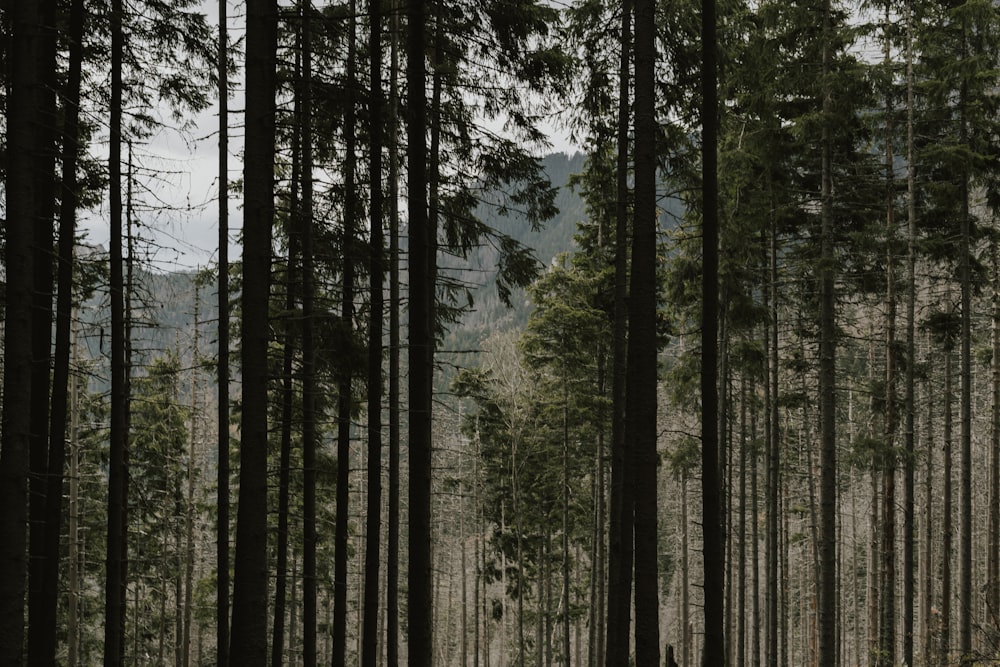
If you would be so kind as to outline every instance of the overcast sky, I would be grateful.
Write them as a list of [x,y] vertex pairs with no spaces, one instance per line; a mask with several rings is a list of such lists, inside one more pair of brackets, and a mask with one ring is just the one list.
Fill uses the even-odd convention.
[[[182,132],[176,129],[164,128],[143,145],[134,147],[137,167],[135,178],[137,204],[133,220],[137,221],[136,235],[147,240],[148,260],[155,269],[168,271],[205,267],[217,262],[218,231],[218,104],[214,101],[211,107],[195,117],[194,129]],[[242,71],[235,78],[238,82],[230,95],[229,142],[229,180],[242,178],[242,115],[231,111],[243,109]],[[79,223],[88,243],[108,246],[108,208],[106,197],[99,210],[84,214]],[[235,242],[242,224],[241,200],[229,197],[230,260],[240,258],[241,249]],[[231,42],[243,31],[242,2],[237,9],[231,1],[228,19]],[[550,127],[554,151],[572,152],[577,150],[562,133]],[[203,9],[211,26],[217,24],[218,4],[213,0],[203,3]],[[93,152],[100,158],[107,159],[106,135],[103,143],[96,146]],[[127,160],[127,147],[122,147],[122,158]]]

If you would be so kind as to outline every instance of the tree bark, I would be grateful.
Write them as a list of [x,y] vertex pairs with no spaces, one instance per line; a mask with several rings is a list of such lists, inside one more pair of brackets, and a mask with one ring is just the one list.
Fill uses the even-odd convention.
[[228,163],[228,73],[227,0],[219,0],[219,15],[217,57],[217,67],[219,87],[218,202],[218,283],[217,306],[219,317],[217,329],[218,345],[217,377],[217,491],[216,562],[217,583],[216,598],[216,662],[219,667],[229,667],[229,600],[230,578],[229,560],[230,472],[229,353],[229,319],[230,311],[229,296]]
[[953,392],[953,365],[951,343],[945,349],[944,407],[943,445],[944,449],[943,478],[943,510],[941,580],[942,591],[941,596],[940,635],[940,659],[945,665],[950,657],[951,645],[952,585],[951,581],[952,567],[952,541],[953,537],[952,504],[953,487],[952,482],[952,446],[953,424],[952,412]]
[[[824,122],[822,130],[821,181],[820,319],[819,374],[821,455],[821,481],[820,496],[822,537],[821,554],[821,582],[819,618],[820,635],[819,642],[820,667],[835,667],[837,658],[836,633],[836,590],[837,580],[836,563],[837,515],[836,398],[836,336],[834,280],[835,263],[832,233],[832,183],[831,162],[832,140],[828,121]],[[823,12],[823,75],[825,81],[830,71],[830,43],[832,39],[832,22],[830,0],[826,0]],[[833,93],[825,82],[822,93],[822,107],[825,118],[829,116]]]
[[31,308],[33,263],[31,248],[38,193],[31,169],[15,163],[23,159],[30,166],[38,148],[34,120],[39,107],[40,82],[37,69],[41,58],[40,30],[42,15],[40,3],[14,2],[8,8],[11,31],[8,54],[10,74],[7,85],[7,164],[5,239],[4,253],[6,276],[5,288],[2,441],[0,448],[0,592],[0,665],[24,665],[26,552],[30,425],[31,350],[32,330]]
[[317,421],[319,417],[317,409],[317,392],[314,300],[315,294],[313,195],[312,118],[311,0],[304,0],[302,14],[302,120],[301,133],[302,167],[301,171],[302,213],[302,302],[303,310],[302,333],[302,413],[303,483],[303,660],[305,667],[314,667],[317,659],[317,584],[316,561],[317,534],[316,521],[316,477]]
[[914,141],[914,80],[913,71],[912,0],[906,1],[907,56],[906,74],[907,80],[907,265],[906,363],[904,407],[905,411],[904,456],[903,598],[903,663],[913,665],[913,652],[915,548],[914,544],[915,526],[914,504],[915,500],[914,469],[915,441],[915,371],[916,361],[915,328],[916,280],[915,275],[916,253],[916,195]]
[[[656,199],[656,139],[659,134],[655,108],[656,26],[653,0],[635,0],[635,134],[643,140],[635,142],[635,193],[629,309],[629,338],[626,388],[626,433],[631,442],[634,471],[635,505],[635,638],[636,662],[640,665],[658,665],[660,661],[658,593],[657,476],[657,349],[656,320],[657,294],[656,255],[658,225]],[[724,569],[712,569],[713,562],[721,565],[722,542],[707,546],[710,576],[724,577]],[[706,516],[721,518],[715,497],[709,503]],[[703,471],[703,475],[718,474],[718,460],[708,460],[714,467]],[[715,367],[709,351],[704,352],[703,367]],[[702,416],[715,429],[714,413]],[[714,620],[709,602],[708,624]],[[712,531],[705,525],[706,541]],[[716,582],[705,581],[707,586],[715,586]],[[705,312],[716,312],[706,306]],[[709,664],[724,664],[710,660]]]
[[[963,161],[960,201],[960,254],[959,275],[961,295],[960,370],[960,440],[961,452],[960,521],[959,647],[962,667],[971,667],[973,662],[972,647],[972,627],[974,622],[974,612],[972,604],[972,456],[971,441],[972,417],[971,315],[972,301],[971,245],[970,186],[971,175],[967,161]],[[971,148],[968,135],[968,86],[967,75],[963,75],[959,93],[960,145]],[[962,33],[962,61],[968,58],[967,35],[968,30],[963,18]]]
[[[57,573],[59,552],[48,550],[47,503],[50,444],[50,396],[52,351],[54,242],[53,231],[55,204],[56,98],[56,3],[52,0],[38,0],[42,10],[39,36],[40,42],[38,69],[40,80],[38,109],[34,121],[38,153],[33,156],[31,174],[36,181],[34,209],[32,339],[32,381],[30,387],[31,429],[29,495],[28,629],[28,661],[33,665],[55,665],[55,642],[51,640],[55,625],[55,607],[48,604],[49,597],[55,603],[55,595],[48,596],[46,590],[55,584],[47,585],[48,561],[55,560]],[[65,427],[63,422],[63,430],[53,437],[63,446]],[[68,346],[64,346],[63,353],[68,357]],[[60,460],[59,479],[62,475],[62,460]],[[61,483],[56,492],[61,497]]]
[[390,16],[390,51],[388,123],[389,132],[387,138],[389,161],[388,184],[388,198],[390,223],[389,256],[389,358],[388,381],[388,486],[386,588],[386,667],[398,667],[399,657],[399,589],[400,465],[400,306],[399,189],[399,161],[398,138],[399,115],[398,82],[399,60],[399,12],[395,0],[392,0]]
[[104,667],[117,667],[124,662],[124,594],[126,585],[124,555],[127,544],[124,516],[127,499],[125,490],[127,433],[126,343],[122,246],[122,192],[121,187],[122,69],[123,37],[121,0],[114,0],[111,9],[111,77],[109,173],[110,185],[109,201],[111,218],[110,249],[111,351],[111,402],[107,538],[105,591]]
[[[382,482],[382,330],[384,261],[382,169],[382,128],[383,124],[382,81],[382,0],[369,0],[370,25],[369,42],[370,84],[369,112],[370,116],[369,140],[370,146],[370,247],[369,251],[370,315],[368,343],[368,378],[367,382],[368,476],[367,511],[362,642],[361,667],[376,667],[378,654],[379,571],[380,557]],[[463,591],[465,573],[463,567]]]
[[[62,195],[60,199],[57,269],[57,293],[54,361],[49,432],[50,436],[47,475],[45,530],[45,563],[42,581],[43,615],[39,622],[44,637],[54,637],[57,629],[58,584],[63,488],[66,448],[68,391],[70,383],[71,330],[73,299],[75,230],[79,196],[76,173],[79,151],[79,114],[85,10],[83,0],[73,0],[70,7],[69,26],[69,57],[67,79],[63,90],[62,167],[61,173]],[[38,656],[39,664],[50,665],[55,663],[56,642],[45,641],[45,656]]]
[[[704,551],[705,643],[702,662],[707,665],[725,665],[727,660],[724,617],[725,535],[722,499],[722,480],[719,451],[718,327],[719,275],[718,158],[718,108],[715,0],[702,0],[702,130],[703,236],[701,373],[702,505]],[[637,18],[637,26],[644,22]]]
[[408,616],[409,640],[408,663],[410,667],[431,667],[433,652],[432,628],[431,529],[431,420],[433,378],[434,269],[435,259],[433,252],[435,231],[429,224],[426,195],[427,182],[426,109],[426,64],[424,58],[426,50],[426,9],[424,0],[413,0],[407,8],[407,88],[409,92],[406,111],[409,208],[409,453]]
[[268,572],[267,565],[267,391],[268,304],[270,283],[271,237],[274,214],[275,76],[277,9],[275,0],[247,0],[246,130],[244,172],[245,183],[242,314],[244,323],[256,323],[242,328],[242,367],[243,389],[241,420],[241,456],[230,660],[235,665],[265,664],[267,657]]
[[285,310],[288,314],[282,343],[281,400],[279,448],[277,518],[275,568],[275,585],[272,622],[271,667],[281,667],[285,660],[285,619],[287,610],[290,477],[294,398],[294,366],[295,346],[293,320],[300,286],[299,270],[302,223],[300,188],[301,177],[302,90],[302,68],[301,63],[302,41],[300,28],[294,67],[295,95],[292,105],[293,124],[291,140],[291,170],[289,204],[288,247],[285,274]]
[[[350,463],[350,451],[353,362],[347,359],[338,379],[337,434],[337,465],[334,576],[334,626],[333,631],[334,667],[343,667],[346,663],[347,581]],[[346,330],[354,331],[355,270],[354,261],[357,207],[356,178],[356,115],[355,111],[356,67],[356,0],[350,0],[347,69],[346,111],[344,120],[345,156],[344,213],[342,250],[343,254],[341,320]]]

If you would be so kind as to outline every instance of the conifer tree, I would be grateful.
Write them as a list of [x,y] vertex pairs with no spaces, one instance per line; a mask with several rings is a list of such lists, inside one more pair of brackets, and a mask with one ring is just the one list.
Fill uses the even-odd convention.
[[[268,326],[254,324],[242,327],[242,395],[239,499],[237,521],[233,608],[230,654],[230,664],[265,664],[267,657],[267,441],[267,358]],[[244,163],[244,224],[242,313],[244,323],[263,323],[267,321],[271,257],[271,231],[274,215],[275,60],[277,23],[277,7],[273,0],[251,0],[247,7],[246,145]]]

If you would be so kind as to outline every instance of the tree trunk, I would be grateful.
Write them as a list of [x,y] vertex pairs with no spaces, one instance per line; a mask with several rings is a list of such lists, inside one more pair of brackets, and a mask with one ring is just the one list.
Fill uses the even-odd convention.
[[[79,196],[76,173],[79,150],[79,113],[85,9],[83,0],[73,0],[70,7],[69,28],[69,59],[66,83],[62,93],[64,117],[62,135],[60,218],[59,222],[57,294],[54,361],[49,432],[50,436],[47,475],[45,530],[45,563],[42,581],[43,617],[39,622],[44,636],[50,638],[56,635],[57,623],[60,539],[62,520],[64,474],[66,450],[68,388],[70,384],[71,329],[73,298],[75,229]],[[44,657],[38,656],[39,664],[55,664],[56,642],[47,639]]]
[[[334,667],[345,667],[346,638],[348,573],[347,562],[348,556],[350,453],[353,361],[347,361],[338,379],[337,436],[337,465],[334,576],[334,626],[333,631]],[[346,108],[344,123],[345,151],[345,178],[343,236],[343,251],[341,320],[346,330],[354,330],[355,267],[354,262],[357,208],[356,177],[356,115],[355,110],[356,68],[356,1],[350,0],[348,37]]]
[[953,387],[952,352],[949,345],[945,350],[944,387],[944,422],[943,443],[944,449],[943,478],[943,507],[944,517],[942,531],[941,579],[942,585],[940,626],[940,659],[943,664],[948,664],[951,648],[951,610],[952,588],[951,584],[952,534],[952,441],[953,421],[952,417]]
[[[896,498],[895,491],[896,465],[895,446],[896,428],[896,296],[894,251],[896,238],[894,157],[893,152],[893,116],[892,93],[887,93],[885,156],[886,248],[886,372],[885,397],[886,405],[883,465],[882,470],[883,509],[881,557],[882,585],[880,593],[880,665],[895,666],[896,630],[895,603],[896,577]],[[888,70],[891,66],[890,39],[885,36],[885,65]],[[886,26],[890,22],[887,7]]]
[[314,268],[312,120],[311,0],[305,0],[302,11],[302,146],[301,190],[302,194],[302,303],[303,309],[302,332],[302,437],[303,459],[303,662],[306,667],[316,667],[317,651],[316,497],[317,397],[314,298]]
[[277,8],[275,0],[247,0],[246,131],[244,169],[245,197],[243,235],[243,272],[242,313],[244,322],[261,324],[242,327],[242,367],[243,389],[241,420],[241,456],[230,661],[236,665],[265,664],[267,657],[268,566],[267,561],[267,387],[268,308],[271,256],[271,232],[274,216],[275,75]]
[[[28,482],[30,439],[30,412],[32,317],[32,277],[33,273],[32,238],[39,192],[30,167],[39,147],[34,122],[40,106],[41,85],[38,74],[42,48],[40,32],[43,17],[41,4],[15,2],[8,7],[11,35],[9,45],[10,79],[7,85],[7,166],[4,265],[6,272],[4,327],[4,378],[2,440],[0,453],[0,571],[0,665],[24,665],[25,599]],[[27,159],[29,168],[16,164]]]
[[110,186],[109,198],[111,221],[110,246],[111,356],[111,424],[109,465],[107,540],[105,583],[104,667],[119,667],[124,661],[123,641],[125,573],[123,552],[128,547],[125,532],[125,461],[127,442],[127,407],[124,287],[122,249],[122,192],[121,188],[122,66],[123,39],[121,0],[114,0],[111,9],[111,78],[109,172]]
[[218,343],[217,386],[217,480],[216,570],[217,578],[216,603],[216,662],[218,667],[229,667],[229,563],[230,469],[229,342],[230,338],[229,325],[230,306],[229,302],[228,219],[228,93],[227,0],[219,0],[219,14],[217,64],[219,88],[218,203],[218,253],[219,257],[217,307],[219,315],[217,330]]
[[399,590],[400,464],[400,280],[399,271],[400,259],[399,236],[400,219],[399,212],[399,155],[398,144],[399,106],[398,94],[399,48],[399,12],[395,0],[391,0],[390,25],[390,51],[388,123],[389,132],[387,138],[389,162],[388,183],[388,197],[390,224],[389,257],[389,310],[388,435],[388,513],[386,579],[386,614],[386,667],[398,667],[399,635]]
[[903,597],[903,663],[913,666],[913,628],[915,553],[914,539],[915,531],[914,501],[915,409],[915,369],[916,361],[915,338],[915,314],[916,292],[915,266],[916,260],[916,201],[914,135],[914,99],[912,15],[912,1],[906,1],[907,56],[907,225],[907,310],[905,395],[904,458]]
[[609,532],[607,625],[605,667],[628,667],[629,651],[633,549],[634,491],[632,481],[632,462],[625,430],[625,411],[628,313],[627,308],[628,280],[628,201],[631,57],[632,33],[631,22],[632,0],[623,0],[621,18],[616,180],[615,285],[613,338],[611,475]]
[[768,379],[769,387],[765,394],[767,464],[766,473],[766,581],[766,632],[765,661],[768,667],[778,667],[779,653],[779,513],[780,465],[780,427],[778,419],[779,356],[778,343],[778,318],[777,221],[773,215],[771,219],[769,262],[770,266],[769,293],[770,323],[765,338],[765,344],[768,360]]
[[[70,453],[68,525],[68,544],[67,565],[68,593],[66,626],[67,630],[67,667],[77,667],[79,658],[80,637],[79,614],[79,602],[81,586],[79,573],[80,567],[79,499],[79,378],[77,374],[73,374],[70,379],[70,430],[69,439]],[[75,324],[72,328],[72,348],[74,360],[78,360],[77,330]]]
[[742,372],[740,380],[740,417],[739,446],[739,503],[738,530],[739,542],[737,556],[737,583],[738,596],[736,613],[737,617],[736,667],[746,667],[746,635],[748,620],[747,612],[746,549],[747,454],[747,448],[750,441],[747,430],[747,388],[746,373]]
[[570,473],[569,409],[569,390],[568,381],[564,374],[563,383],[563,441],[562,515],[562,608],[563,612],[562,663],[566,665],[571,665],[570,640],[571,619],[570,608],[570,564],[569,541]]
[[291,138],[291,170],[289,204],[288,246],[285,274],[285,312],[289,314],[285,324],[282,348],[280,435],[279,442],[278,495],[275,567],[275,586],[272,624],[271,667],[280,667],[285,661],[285,620],[287,608],[290,477],[294,398],[294,367],[295,345],[292,318],[296,308],[299,288],[299,273],[300,249],[303,223],[300,205],[302,106],[303,99],[301,61],[302,46],[300,29],[294,66],[295,94],[292,113],[295,120]]
[[[702,134],[702,174],[703,192],[702,249],[703,265],[702,280],[701,377],[702,503],[704,555],[705,642],[702,662],[707,665],[725,665],[727,656],[724,620],[725,540],[719,448],[718,331],[719,272],[718,161],[718,108],[715,0],[702,0]],[[637,28],[645,22],[653,23],[652,16],[640,19],[637,11]],[[637,573],[637,591],[641,589]],[[655,358],[649,361],[655,367]]]
[[991,383],[990,487],[989,531],[987,553],[988,572],[987,581],[987,618],[995,623],[1000,613],[1000,261],[995,241],[991,247],[993,278],[991,336],[992,354]]
[[[382,0],[369,0],[370,25],[369,42],[370,84],[369,112],[370,116],[370,248],[369,252],[370,310],[368,349],[368,421],[368,482],[366,544],[365,551],[363,643],[361,661],[362,667],[375,667],[378,656],[378,629],[382,480],[382,330],[384,264],[382,170],[382,40]],[[465,574],[463,566],[463,592]]]
[[[51,638],[55,623],[55,607],[46,608],[46,584],[47,564],[50,554],[47,550],[46,502],[49,449],[52,324],[53,320],[53,218],[55,206],[54,166],[56,146],[56,3],[52,0],[38,0],[42,8],[38,73],[40,77],[38,116],[34,119],[38,150],[32,162],[32,175],[36,182],[34,210],[32,337],[32,381],[30,385],[31,434],[29,466],[28,655],[28,661],[33,665],[55,665],[55,642]],[[50,557],[58,563],[59,554],[56,550]],[[64,431],[55,436],[62,444]],[[61,484],[57,493],[62,494]]]
[[[822,130],[821,182],[821,255],[819,373],[821,460],[821,479],[820,498],[822,535],[821,558],[821,582],[819,618],[820,635],[819,642],[820,667],[834,667],[837,663],[836,628],[836,596],[837,574],[836,569],[837,485],[836,430],[836,342],[834,258],[832,219],[832,184],[831,161],[832,139],[828,122],[824,122]],[[823,12],[823,80],[829,76],[832,33],[830,0],[826,0]],[[828,83],[824,83],[822,106],[824,117],[829,117],[833,97]]]
[[[962,667],[971,667],[973,659],[972,652],[972,630],[974,611],[972,605],[972,453],[971,448],[972,410],[971,325],[972,292],[971,243],[971,219],[969,205],[971,178],[967,161],[963,161],[960,209],[960,253],[959,276],[961,295],[960,368],[960,434],[961,452],[960,456],[961,474],[960,500],[961,506],[959,616],[959,645]],[[960,146],[969,146],[967,110],[968,98],[968,75],[963,75],[959,96],[960,134]],[[962,62],[968,58],[967,29],[963,18],[962,35]]]
[[427,120],[425,94],[411,94],[426,89],[425,44],[426,14],[424,1],[410,2],[407,11],[407,88],[411,93],[407,99],[407,118],[409,217],[409,369],[409,489],[408,580],[409,584],[408,617],[409,639],[408,663],[410,667],[431,667],[433,646],[431,620],[433,616],[430,543],[431,539],[431,417],[433,384],[434,266],[436,258],[433,253],[436,230],[431,227],[426,206],[427,170],[426,130]]
[[193,365],[191,387],[190,435],[186,474],[187,478],[187,490],[186,505],[184,509],[185,520],[184,577],[183,624],[180,662],[182,667],[190,667],[191,631],[193,617],[194,573],[196,555],[194,541],[196,508],[195,503],[195,477],[200,468],[196,463],[198,430],[197,423],[199,414],[197,369],[200,362],[199,333],[199,320],[200,290],[195,284]]
[[[635,480],[634,542],[635,582],[635,629],[636,663],[642,665],[658,665],[660,661],[658,593],[657,478],[657,367],[656,312],[657,291],[656,258],[658,224],[656,198],[656,137],[659,131],[655,105],[655,67],[656,59],[654,1],[636,0],[635,8],[635,134],[648,139],[635,143],[635,192],[629,308],[629,340],[627,366],[626,431],[631,442]],[[719,552],[707,549],[710,576],[724,577],[723,568],[713,569],[712,562],[721,565],[721,542],[715,545]],[[711,505],[706,516],[721,516],[716,505]],[[703,471],[703,475],[719,474],[716,459],[712,469]],[[714,369],[714,361],[706,354],[703,365]],[[715,428],[714,413],[702,415]],[[714,620],[709,602],[709,624]],[[715,562],[710,555],[717,553],[720,558]],[[706,586],[714,586],[717,582],[706,581]],[[706,527],[706,536],[712,532]]]

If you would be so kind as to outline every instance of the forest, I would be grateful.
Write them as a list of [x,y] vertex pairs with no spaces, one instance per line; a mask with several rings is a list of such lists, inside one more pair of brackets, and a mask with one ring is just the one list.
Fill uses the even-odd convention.
[[[0,666],[197,666],[622,667],[944,667],[1000,664],[1000,7],[986,0],[14,0],[0,3],[2,243],[2,425],[0,429]],[[192,149],[210,146],[214,173],[206,177],[161,152],[166,134]],[[193,249],[173,233],[184,224],[218,232],[204,262],[176,263]],[[177,202],[162,186],[175,178],[206,182],[207,200]],[[556,152],[556,136],[580,152]]]

